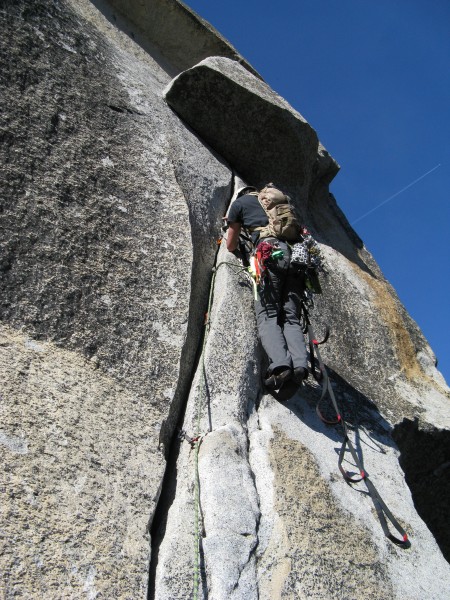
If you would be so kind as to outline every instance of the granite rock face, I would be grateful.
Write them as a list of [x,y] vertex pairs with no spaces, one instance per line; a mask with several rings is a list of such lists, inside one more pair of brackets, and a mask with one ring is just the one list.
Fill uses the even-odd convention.
[[[0,453],[2,464],[1,547],[2,598],[187,598],[192,594],[196,554],[200,565],[199,584],[203,598],[381,598],[444,599],[450,586],[448,515],[450,426],[449,393],[429,346],[328,191],[328,185],[338,168],[302,116],[267,86],[238,53],[206,23],[176,0],[125,3],[81,0],[5,0],[1,13],[1,155],[0,270],[2,281],[0,345]],[[312,315],[319,334],[330,323],[333,333],[323,351],[337,395],[366,468],[385,500],[411,536],[411,549],[395,547],[383,535],[369,498],[343,483],[335,460],[341,432],[320,422],[313,409],[320,392],[312,379],[284,405],[265,395],[261,382],[265,361],[256,336],[251,284],[239,261],[221,246],[216,260],[221,219],[237,189],[244,184],[260,185],[272,180],[292,195],[298,212],[312,228],[325,256],[329,273]],[[189,437],[201,436],[199,451],[176,436],[178,423]],[[202,328],[214,263],[213,299],[206,330]],[[196,507],[201,544],[195,549],[193,524]],[[202,331],[208,332],[201,356]]]
[[126,32],[153,56],[158,56],[169,74],[175,75],[210,56],[222,56],[227,57],[242,64],[247,70],[260,77],[254,69],[218,31],[189,8],[186,4],[173,0],[154,0],[150,2],[138,1],[130,2],[126,0],[110,0],[106,2],[99,0],[94,0],[94,4],[102,8],[111,20],[118,26]]
[[105,597],[145,597],[150,551],[147,525],[155,510],[165,468],[165,456],[188,386],[200,334],[220,220],[231,195],[231,171],[173,115],[161,95],[169,77],[151,57],[113,28],[89,3],[51,2],[6,2],[2,11],[2,205],[1,221],[2,329],[2,460],[8,501],[2,503],[5,535],[1,569],[6,597],[17,595],[55,597],[100,593]]
[[263,187],[270,180],[281,185],[298,200],[306,202],[313,183],[321,164],[321,178],[332,179],[339,168],[322,147],[319,154],[319,144],[316,133],[303,117],[269,87],[236,62],[223,57],[213,57],[207,59],[176,77],[165,91],[167,102],[193,129],[225,158],[243,178],[258,187]]
[[[282,404],[265,394],[261,382],[265,364],[256,340],[256,329],[252,309],[252,285],[235,258],[222,247],[218,257],[209,332],[190,395],[182,427],[189,437],[202,436],[198,456],[198,469],[201,516],[200,523],[200,597],[218,599],[333,598],[445,598],[450,578],[450,568],[429,530],[417,514],[413,497],[399,463],[399,451],[392,438],[393,425],[374,402],[336,372],[330,370],[336,395],[365,468],[385,501],[409,534],[412,543],[409,549],[400,548],[385,538],[364,484],[349,487],[337,469],[337,453],[343,440],[340,426],[325,426],[314,410],[320,395],[320,386],[311,377],[298,393]],[[155,569],[151,577],[150,597],[156,600],[188,596],[193,585],[195,539],[194,534],[196,460],[195,449],[186,441],[178,441],[174,453],[177,457],[168,486],[171,491],[153,531]],[[446,467],[445,431],[441,430],[441,451],[433,450],[443,471]],[[440,516],[434,515],[444,529],[445,502],[442,495]],[[344,466],[352,472],[356,470],[349,455]],[[434,448],[425,434],[421,433],[429,451]],[[404,401],[412,415],[415,406]],[[321,317],[317,307],[312,316]],[[313,320],[320,332],[319,318]],[[428,507],[434,503],[428,495]],[[374,309],[368,302],[368,313]]]

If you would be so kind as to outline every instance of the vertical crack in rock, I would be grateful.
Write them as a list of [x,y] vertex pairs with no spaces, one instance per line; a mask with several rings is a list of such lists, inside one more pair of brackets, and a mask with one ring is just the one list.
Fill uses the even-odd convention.
[[151,554],[149,572],[148,600],[154,600],[155,596],[155,579],[160,545],[165,533],[168,511],[175,497],[177,482],[177,462],[180,446],[180,441],[175,433],[173,437],[166,465],[166,469],[162,483],[159,499],[154,513],[152,522],[149,524],[151,543]]
[[[164,447],[167,458],[174,430],[186,403],[195,370],[195,356],[201,347],[201,328],[212,277],[211,270],[215,264],[218,251],[216,243],[218,232],[218,212],[226,209],[233,194],[233,176],[225,165],[220,164],[220,158],[210,154],[210,150],[204,147],[198,150],[198,143],[183,126],[180,131],[173,130],[170,140],[170,159],[175,179],[184,196],[189,215],[189,223],[184,226],[190,230],[192,254],[192,268],[190,282],[191,293],[190,297],[185,342],[181,355],[179,366],[179,376],[174,396],[169,408],[169,414],[161,429],[160,440]],[[198,173],[199,159],[203,161],[204,174]],[[224,172],[228,176],[224,186],[221,176]],[[215,167],[219,173],[208,172],[208,167]]]
[[401,453],[399,459],[400,464],[405,474],[406,481],[411,491],[416,510],[429,528],[447,561],[450,562],[450,506],[449,502],[450,494],[450,432],[432,427],[419,429],[418,419],[413,420],[405,419],[395,426],[393,432],[393,438],[397,444]]
[[[204,435],[199,454],[200,500],[203,522],[201,552],[202,570],[202,594],[218,600],[222,598],[245,599],[257,598],[255,551],[259,518],[259,507],[253,477],[248,461],[247,419],[249,402],[255,403],[259,387],[259,354],[252,311],[252,294],[246,277],[232,272],[230,268],[224,266],[218,269],[214,284],[214,296],[209,318],[210,327],[203,360],[207,377],[201,410],[200,425],[197,427],[198,387],[202,372],[197,368],[182,427],[191,435],[198,430]],[[194,538],[192,524],[194,505],[193,474],[195,470],[193,453],[186,443],[179,447],[177,470],[177,488],[174,500],[169,508],[165,535],[160,544],[158,560],[154,574],[154,600],[186,596],[192,592]],[[218,263],[228,262],[238,268],[238,263],[227,252],[224,245],[219,250]]]
[[[209,343],[205,353],[209,382],[213,430],[203,442],[200,469],[205,534],[203,540],[207,585],[206,593],[214,598],[257,599],[256,567],[256,553],[260,513],[254,478],[248,459],[248,418],[249,406],[256,405],[259,392],[259,351],[255,333],[251,291],[245,278],[223,267],[216,277]],[[219,254],[219,263],[231,260],[224,247]],[[245,183],[236,180],[235,191]]]
[[[149,524],[151,543],[151,555],[149,573],[148,600],[154,600],[156,592],[155,585],[160,544],[164,539],[169,509],[175,498],[177,487],[177,464],[182,442],[178,434],[182,429],[188,400],[193,388],[195,376],[201,357],[205,332],[204,329],[199,337],[195,359],[191,369],[189,382],[185,390],[178,415],[178,426],[170,431],[170,438],[165,434],[165,442],[167,459],[166,468],[160,491],[159,499],[153,517]],[[192,309],[192,294],[191,297],[187,337],[194,335],[192,330],[200,326],[197,316],[198,310]],[[197,264],[200,252],[195,241],[195,219],[191,216],[191,224],[194,253],[193,263]],[[220,245],[216,251],[212,265],[207,288],[210,289],[212,278],[212,268],[217,265],[217,258],[220,249]],[[191,290],[197,292],[198,273],[193,268]],[[234,194],[234,178],[232,175],[229,198],[226,204],[227,209]],[[206,295],[203,305],[203,315],[206,311],[208,296]],[[183,183],[177,179],[181,189]]]
[[[271,579],[275,582],[280,578],[280,565],[284,574],[280,579],[284,580],[286,573],[290,571],[290,566],[285,570],[285,561],[279,553],[283,554],[286,545],[278,535],[277,515],[274,510],[274,476],[269,459],[267,449],[272,436],[271,429],[262,423],[259,414],[262,406],[255,407],[250,412],[248,421],[249,461],[254,481],[255,488],[258,499],[260,514],[257,531],[258,543],[255,549],[256,571],[256,581],[258,597],[263,599],[266,586],[260,570],[264,573],[267,566],[267,556],[270,555],[274,567],[271,571]],[[264,402],[263,395],[258,401]],[[276,594],[272,597],[282,597]],[[275,587],[279,587],[274,583]]]
[[223,599],[229,597],[236,600],[257,599],[256,580],[256,568],[254,552],[257,542],[257,526],[259,519],[259,507],[253,480],[248,464],[245,432],[234,423],[216,429],[205,438],[200,464],[202,483],[202,506],[204,513],[205,535],[203,539],[208,586],[208,592],[212,598]]
[[247,442],[247,454],[250,471],[258,503],[259,513],[257,517],[255,532],[256,542],[249,557],[249,561],[254,560],[256,572],[255,583],[256,595],[259,599],[259,588],[257,572],[258,572],[258,555],[260,544],[260,528],[262,519],[261,498],[261,491],[258,486],[257,474],[254,470],[253,459],[252,461],[254,449],[252,442],[252,436],[256,431],[260,432],[261,428],[258,415],[258,408],[263,394],[262,389],[258,389],[255,400],[249,399],[248,406],[247,429],[246,428]]

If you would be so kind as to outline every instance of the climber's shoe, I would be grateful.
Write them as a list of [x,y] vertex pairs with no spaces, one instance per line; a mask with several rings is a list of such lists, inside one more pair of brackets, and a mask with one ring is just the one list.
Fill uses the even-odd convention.
[[307,368],[303,367],[295,367],[293,373],[293,380],[299,385],[301,385],[308,377],[308,372]]
[[292,376],[292,372],[290,368],[284,366],[275,368],[272,372],[264,381],[266,387],[271,390],[277,390],[281,388],[283,384],[290,380]]

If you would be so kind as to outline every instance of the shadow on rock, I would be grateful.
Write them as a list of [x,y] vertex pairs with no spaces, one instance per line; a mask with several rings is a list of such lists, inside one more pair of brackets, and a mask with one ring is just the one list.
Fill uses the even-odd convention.
[[421,429],[417,418],[413,421],[405,418],[401,423],[396,425],[393,432],[393,438],[398,445],[401,453],[399,461],[404,472],[406,481],[411,491],[416,510],[432,532],[446,560],[450,563],[450,505],[449,501],[450,491],[450,432],[433,427]]
[[[328,372],[339,409],[350,433],[353,433],[353,441],[361,461],[363,463],[363,446],[370,446],[371,450],[384,454],[383,446],[397,448],[391,436],[392,427],[380,414],[375,404],[371,400],[348,383],[335,372],[327,367]],[[310,428],[325,435],[334,442],[343,442],[343,427],[338,423],[330,425],[323,422],[316,411],[317,405],[321,396],[322,386],[310,376],[305,385],[284,404],[290,410]],[[328,393],[320,403],[320,410],[324,418],[328,421],[336,421],[336,413]],[[339,453],[339,447],[335,451]]]

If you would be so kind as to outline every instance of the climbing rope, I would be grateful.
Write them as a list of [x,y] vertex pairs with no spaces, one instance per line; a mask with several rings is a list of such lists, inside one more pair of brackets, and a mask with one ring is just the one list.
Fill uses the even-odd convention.
[[[395,543],[404,547],[410,546],[407,534],[384,502],[364,468],[356,450],[350,439],[348,428],[337,403],[328,373],[319,350],[319,345],[324,343],[328,340],[329,332],[328,326],[324,338],[320,343],[316,338],[313,331],[305,304],[303,303],[302,307],[304,320],[306,326],[304,330],[307,334],[310,352],[311,370],[314,377],[322,386],[321,396],[316,406],[316,411],[320,419],[327,424],[341,424],[344,439],[339,453],[338,466],[341,473],[346,481],[351,484],[364,481],[376,511],[385,536]],[[347,447],[350,452],[355,464],[359,471],[360,477],[353,477],[345,470],[343,463]],[[336,419],[330,420],[322,414],[321,403],[328,394],[336,414]],[[392,534],[388,525],[388,520],[402,537],[402,540]],[[319,367],[319,371],[316,370],[316,357]]]
[[201,568],[201,537],[203,528],[203,524],[201,515],[200,492],[199,465],[199,453],[201,444],[204,438],[211,430],[211,424],[207,433],[201,434],[201,421],[204,405],[203,399],[205,394],[206,383],[205,354],[208,336],[210,328],[210,316],[213,303],[215,282],[217,273],[220,267],[227,266],[236,274],[246,271],[247,267],[242,267],[231,262],[223,261],[213,268],[213,272],[209,294],[207,311],[205,315],[204,326],[205,327],[202,346],[200,362],[200,375],[198,384],[196,414],[196,422],[194,435],[191,439],[183,430],[180,435],[189,442],[194,450],[194,563],[193,586],[193,599],[198,600],[199,596]]

